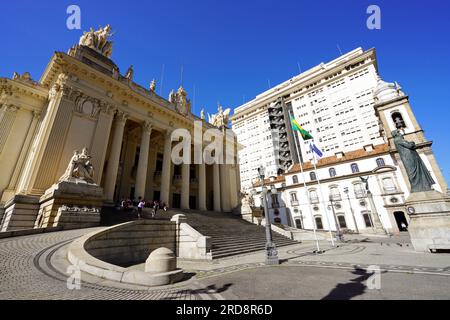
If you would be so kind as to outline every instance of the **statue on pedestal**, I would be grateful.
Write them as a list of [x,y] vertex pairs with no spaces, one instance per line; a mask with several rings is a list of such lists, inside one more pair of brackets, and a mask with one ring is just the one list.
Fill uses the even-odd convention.
[[420,156],[417,151],[417,145],[413,142],[406,141],[403,136],[399,130],[394,130],[392,133],[394,139],[394,143],[406,170],[411,187],[411,193],[413,193],[433,190],[432,186],[436,183],[435,182]]
[[100,27],[98,31],[94,31],[92,27],[89,32],[84,32],[79,41],[79,45],[86,46],[107,57],[110,58],[112,54],[112,42],[108,39],[113,36],[112,31],[111,27],[112,26],[108,25],[104,28]]
[[81,181],[90,184],[94,184],[93,175],[94,177],[94,170],[91,161],[91,157],[88,153],[87,148],[84,148],[81,154],[75,149],[74,154],[70,160],[67,168],[64,174],[59,181],[79,182]]

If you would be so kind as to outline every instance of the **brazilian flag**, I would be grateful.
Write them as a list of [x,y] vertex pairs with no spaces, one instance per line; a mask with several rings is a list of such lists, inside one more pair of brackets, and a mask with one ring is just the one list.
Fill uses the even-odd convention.
[[298,131],[301,135],[304,141],[305,140],[309,140],[313,139],[312,135],[299,124],[294,117],[290,116],[291,124],[292,128],[294,131]]

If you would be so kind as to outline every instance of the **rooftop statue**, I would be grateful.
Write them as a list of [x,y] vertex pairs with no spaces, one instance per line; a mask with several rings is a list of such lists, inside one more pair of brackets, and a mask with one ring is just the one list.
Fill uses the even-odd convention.
[[392,133],[394,139],[394,143],[398,152],[403,163],[409,180],[411,185],[411,193],[427,191],[433,190],[432,187],[435,183],[431,175],[417,151],[417,145],[413,142],[406,141],[403,136],[399,130],[394,130]]
[[90,48],[107,57],[110,58],[112,54],[112,42],[109,40],[113,34],[110,25],[105,26],[107,27],[102,28],[101,26],[99,30],[95,31],[91,28],[89,32],[84,32],[80,39],[79,44]]
[[156,81],[154,78],[150,84],[150,91],[155,92],[156,88]]
[[220,128],[223,127],[227,127],[228,125],[231,109],[229,108],[224,111],[223,110],[222,106],[218,105],[218,113],[213,115],[209,116],[209,123],[210,123],[215,126]]
[[181,86],[175,94],[175,90],[171,90],[170,94],[168,99],[170,103],[174,104],[178,112],[184,115],[188,115],[190,113],[191,109],[191,103],[189,99],[187,99],[187,94],[183,87]]
[[133,65],[131,65],[128,69],[125,75],[125,78],[131,80],[133,79],[134,73]]

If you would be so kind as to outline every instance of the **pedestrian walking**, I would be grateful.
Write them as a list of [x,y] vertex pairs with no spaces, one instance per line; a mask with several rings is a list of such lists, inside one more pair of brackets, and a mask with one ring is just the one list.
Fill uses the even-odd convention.
[[152,215],[153,219],[156,215],[159,208],[159,202],[155,200],[154,202]]
[[141,219],[142,215],[142,211],[145,206],[145,201],[143,200],[141,200],[138,205],[138,218]]

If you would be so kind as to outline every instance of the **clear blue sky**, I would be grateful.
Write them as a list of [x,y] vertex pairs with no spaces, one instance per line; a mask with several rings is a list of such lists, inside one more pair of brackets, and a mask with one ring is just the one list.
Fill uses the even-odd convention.
[[[83,30],[110,23],[115,31],[113,58],[123,73],[132,63],[135,68],[135,81],[147,87],[152,78],[160,80],[162,65],[165,64],[163,96],[180,85],[180,69],[184,66],[184,86],[193,100],[194,85],[196,89],[194,112],[198,114],[204,105],[209,113],[215,110],[219,100],[224,106],[234,108],[268,88],[268,79],[273,86],[298,73],[297,61],[304,70],[335,58],[339,55],[337,43],[344,53],[360,46],[366,49],[373,47],[377,49],[380,73],[385,80],[399,82],[410,96],[413,109],[428,138],[435,141],[434,151],[448,181],[450,177],[449,121],[450,117],[449,99],[450,85],[450,1],[444,0],[410,1],[322,0],[308,1],[304,0],[252,1],[241,0],[221,1],[206,0],[174,1],[169,0],[129,1],[30,1],[2,2],[0,13],[0,27],[2,35],[0,51],[0,76],[11,76],[14,71],[30,71],[35,79],[39,78],[54,51],[65,51],[77,42]],[[80,5],[82,12],[82,30],[67,30],[66,25],[66,8],[71,4]],[[368,30],[366,26],[366,8],[372,4],[380,5],[382,12],[382,30]]]

